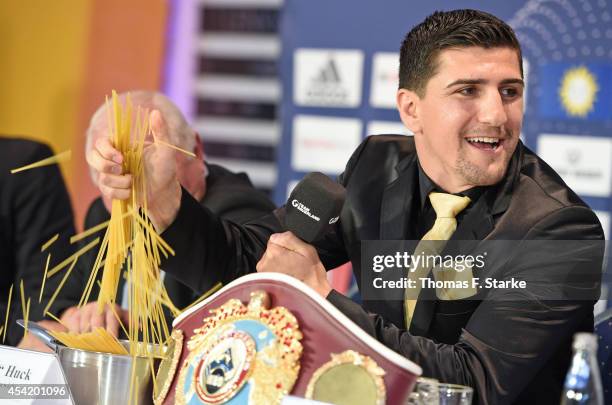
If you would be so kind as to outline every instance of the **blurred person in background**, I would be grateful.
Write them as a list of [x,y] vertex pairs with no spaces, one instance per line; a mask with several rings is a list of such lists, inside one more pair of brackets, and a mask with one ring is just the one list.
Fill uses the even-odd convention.
[[[42,325],[52,329],[62,330],[55,322],[42,320],[46,299],[39,303],[39,296],[48,254],[51,255],[49,269],[71,255],[73,250],[68,241],[69,237],[74,234],[73,214],[68,193],[59,168],[56,164],[31,169],[11,174],[10,170],[30,164],[52,156],[54,152],[46,145],[35,141],[23,139],[0,137],[0,312],[1,326],[5,323],[9,290],[13,286],[5,344],[27,347],[33,338],[29,335],[22,339],[24,330],[14,322],[18,319],[24,318],[21,302],[20,282],[23,281],[26,302],[30,298],[30,306],[29,321],[40,321]],[[57,286],[57,279],[45,282],[45,292],[54,291]],[[43,252],[41,247],[58,233],[60,237]]]

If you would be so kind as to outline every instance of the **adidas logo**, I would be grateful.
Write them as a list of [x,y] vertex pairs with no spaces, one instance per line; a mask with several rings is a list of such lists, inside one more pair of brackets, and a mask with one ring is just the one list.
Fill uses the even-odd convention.
[[347,101],[348,91],[343,84],[336,62],[331,55],[326,63],[320,69],[316,75],[312,79],[306,95],[313,102],[326,105],[344,105]]
[[340,83],[340,78],[336,64],[335,60],[332,58],[330,58],[326,65],[323,66],[319,73],[315,78],[314,81],[325,83]]

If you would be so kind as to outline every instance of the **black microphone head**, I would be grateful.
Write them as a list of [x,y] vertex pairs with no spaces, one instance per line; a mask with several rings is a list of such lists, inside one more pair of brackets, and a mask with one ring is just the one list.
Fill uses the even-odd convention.
[[291,193],[286,205],[285,227],[305,242],[312,243],[324,234],[332,225],[338,221],[345,198],[346,192],[344,187],[318,171],[306,175],[295,187]]

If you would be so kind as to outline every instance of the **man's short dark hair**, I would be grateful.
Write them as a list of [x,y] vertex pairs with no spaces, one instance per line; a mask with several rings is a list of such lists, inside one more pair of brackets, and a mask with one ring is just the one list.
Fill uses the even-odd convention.
[[523,75],[521,47],[512,28],[500,19],[488,13],[478,10],[465,9],[449,11],[436,11],[415,27],[407,34],[402,43],[400,54],[399,88],[403,88],[414,91],[422,97],[429,79],[437,73],[437,56],[443,49],[476,46],[485,48],[506,47],[516,50],[521,73]]

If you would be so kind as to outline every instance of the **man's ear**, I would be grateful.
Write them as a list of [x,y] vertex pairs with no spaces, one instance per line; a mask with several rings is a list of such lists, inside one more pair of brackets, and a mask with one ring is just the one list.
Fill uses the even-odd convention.
[[204,158],[204,146],[202,141],[198,133],[194,131],[195,140],[195,144],[193,152],[199,160],[203,160]]
[[420,116],[420,104],[421,100],[419,96],[413,91],[402,88],[398,90],[396,98],[398,111],[399,111],[401,122],[415,134],[420,133],[422,128]]

